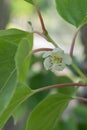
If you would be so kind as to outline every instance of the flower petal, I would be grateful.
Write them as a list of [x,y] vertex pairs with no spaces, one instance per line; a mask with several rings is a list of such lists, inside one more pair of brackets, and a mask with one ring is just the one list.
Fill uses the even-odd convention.
[[67,54],[64,54],[63,58],[63,62],[66,64],[70,65],[72,61],[71,57]]
[[51,55],[52,51],[46,51],[48,52],[44,52],[43,57],[44,58],[45,58]]
[[65,64],[61,63],[57,64],[54,64],[52,67],[53,70],[61,71],[65,68]]
[[54,53],[58,52],[62,52],[63,50],[62,49],[58,47],[59,48],[54,48],[52,52],[56,52]]
[[56,57],[61,57],[62,58],[64,54],[64,51],[59,48],[55,48],[52,52],[51,56],[52,55],[54,54]]
[[49,57],[47,57],[44,61],[44,66],[46,70],[48,70],[52,68],[52,66],[51,61]]

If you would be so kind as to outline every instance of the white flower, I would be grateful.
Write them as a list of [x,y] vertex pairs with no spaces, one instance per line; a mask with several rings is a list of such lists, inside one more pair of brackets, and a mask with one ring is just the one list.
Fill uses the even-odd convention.
[[72,60],[71,61],[71,57],[67,54],[65,54],[63,50],[59,48],[56,48],[51,51],[48,51],[44,53],[43,58],[45,58],[44,63],[44,68],[45,66],[46,70],[50,70],[54,71],[55,70],[60,71],[64,69],[66,65],[66,64],[70,65]]

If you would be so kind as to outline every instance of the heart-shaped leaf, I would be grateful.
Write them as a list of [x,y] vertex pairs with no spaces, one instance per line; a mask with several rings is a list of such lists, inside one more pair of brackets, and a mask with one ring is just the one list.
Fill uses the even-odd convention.
[[60,116],[68,104],[69,102],[72,98],[65,95],[59,94],[53,94],[55,95],[51,95],[49,96],[38,105],[32,112],[29,118],[27,125],[26,130],[53,130],[54,127],[57,120]]
[[62,18],[63,18],[68,22],[77,27],[79,27],[86,23],[87,21],[87,0],[56,0],[56,6],[57,10]]

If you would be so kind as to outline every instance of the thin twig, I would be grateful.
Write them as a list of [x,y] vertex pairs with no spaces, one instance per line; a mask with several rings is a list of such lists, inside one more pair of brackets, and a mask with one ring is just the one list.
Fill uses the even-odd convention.
[[45,26],[42,15],[41,14],[37,5],[34,0],[33,1],[35,7],[40,20],[41,25],[43,32],[43,33],[47,33],[47,31],[45,27]]
[[70,56],[72,57],[75,44],[75,43],[79,30],[75,33],[73,40],[72,41],[72,42],[70,50]]
[[64,87],[68,87],[81,86],[79,87],[87,86],[87,84],[77,83],[65,83],[61,84],[56,84],[51,86],[47,86],[42,88],[37,89],[37,92],[39,92],[51,89]]
[[85,102],[87,102],[87,98],[79,97],[72,97],[76,100],[79,100]]
[[59,47],[58,46],[55,42],[49,35],[46,29],[43,18],[39,9],[37,5],[34,0],[33,1],[34,5],[36,9],[37,13],[39,17],[42,29],[43,32],[42,33],[45,37],[47,41],[51,42],[55,47]]
[[54,49],[50,48],[40,48],[32,50],[31,54],[32,54],[43,51],[52,51]]
[[37,31],[33,31],[33,33],[35,33],[42,37],[46,40],[47,40],[46,36],[42,33]]

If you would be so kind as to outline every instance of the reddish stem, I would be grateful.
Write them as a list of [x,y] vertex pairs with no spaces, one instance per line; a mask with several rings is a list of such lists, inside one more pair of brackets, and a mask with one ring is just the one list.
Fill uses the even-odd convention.
[[87,98],[79,97],[73,97],[77,100],[79,100],[83,102],[87,102]]
[[33,49],[32,54],[35,53],[42,51],[52,51],[54,49],[50,48],[39,48],[34,50]]
[[33,2],[35,6],[37,13],[39,17],[42,29],[44,34],[48,32],[47,31],[45,27],[44,21],[42,16],[37,5],[34,0],[33,1]]
[[75,34],[74,38],[73,38],[70,50],[70,56],[72,57],[73,56],[73,52],[75,44],[76,38],[78,34],[79,30],[75,33]]
[[[87,84],[75,83],[65,83],[63,84],[58,84],[50,86],[48,86],[41,88],[37,89],[37,92],[40,92],[45,91],[51,89],[65,87],[73,87],[78,86],[82,87],[87,86]],[[87,99],[82,97],[73,97],[73,99],[77,100],[81,100],[82,101],[87,102]]]
[[46,36],[44,35],[43,34],[43,33],[37,31],[33,31],[33,33],[35,33],[47,40]]
[[47,86],[42,88],[37,89],[37,92],[39,92],[51,89],[56,88],[65,87],[69,87],[73,86],[71,87],[78,86],[82,86],[80,87],[87,86],[87,84],[75,83],[64,83],[62,84],[56,84],[51,86]]
[[47,31],[45,27],[43,19],[41,14],[38,8],[37,7],[37,11],[41,24],[41,28],[42,26],[43,33],[46,33]]

